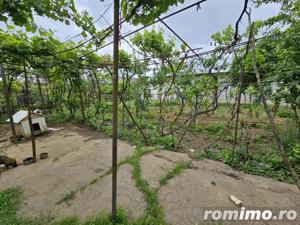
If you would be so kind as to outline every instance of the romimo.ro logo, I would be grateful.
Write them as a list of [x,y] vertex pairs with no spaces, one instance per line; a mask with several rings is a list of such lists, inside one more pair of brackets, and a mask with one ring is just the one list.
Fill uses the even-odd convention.
[[276,221],[280,221],[284,220],[293,221],[297,220],[298,215],[296,210],[280,210],[276,213],[269,209],[263,210],[259,209],[247,209],[244,207],[240,208],[242,209],[234,210],[205,210],[204,213],[204,220],[223,221],[234,221],[232,220],[239,221],[272,221],[270,220]]

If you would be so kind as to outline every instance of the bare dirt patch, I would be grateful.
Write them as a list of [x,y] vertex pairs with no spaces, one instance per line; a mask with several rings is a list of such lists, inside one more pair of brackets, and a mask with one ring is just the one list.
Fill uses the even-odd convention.
[[9,141],[10,133],[11,135],[10,129],[8,125],[0,125],[0,154],[3,154],[4,150],[11,145],[11,142]]

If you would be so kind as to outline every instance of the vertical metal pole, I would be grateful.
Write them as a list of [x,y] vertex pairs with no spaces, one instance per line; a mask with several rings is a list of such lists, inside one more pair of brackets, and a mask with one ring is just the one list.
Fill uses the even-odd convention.
[[31,135],[32,146],[33,162],[36,162],[37,158],[36,157],[36,145],[35,140],[34,131],[32,123],[32,118],[31,114],[32,108],[32,104],[29,93],[28,80],[26,65],[26,61],[24,59],[24,64],[23,64],[25,79],[26,94],[28,109],[28,119]]
[[119,0],[114,0],[114,39],[113,58],[114,62],[113,63],[113,104],[112,109],[113,115],[112,128],[113,126],[112,133],[112,218],[114,223],[116,222],[117,212],[117,153],[118,119],[118,79],[119,57],[119,7],[120,3]]

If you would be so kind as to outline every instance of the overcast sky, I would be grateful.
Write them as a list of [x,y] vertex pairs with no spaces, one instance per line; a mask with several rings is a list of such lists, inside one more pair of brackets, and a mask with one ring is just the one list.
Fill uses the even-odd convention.
[[[194,48],[202,47],[207,50],[211,41],[210,36],[214,33],[220,31],[230,24],[234,25],[242,10],[244,2],[243,0],[209,0],[201,5],[201,10],[197,11],[195,7],[185,11],[164,21],[172,28],[188,43]],[[36,23],[41,26],[47,29],[52,29],[56,31],[56,37],[63,41],[69,37],[79,33],[82,31],[73,24],[67,26],[59,22],[55,22],[51,20],[43,18],[36,18]],[[87,10],[94,18],[98,18],[111,4],[113,0],[104,0],[104,2],[97,0],[75,0],[78,11]],[[269,5],[258,8],[252,7],[252,15],[254,20],[265,19],[277,13],[279,9],[279,5]],[[99,30],[107,27],[107,22],[111,24],[113,20],[113,4],[105,15],[106,22],[103,18],[95,24]],[[165,15],[191,4],[198,0],[186,0],[185,3],[171,8]],[[126,33],[137,28],[127,24],[122,26],[121,33]],[[113,48],[110,46],[101,51],[109,54]],[[246,17],[241,25],[242,31],[247,26]],[[120,46],[125,49],[130,49],[124,42]],[[154,27],[163,27],[162,25],[158,24]],[[73,41],[77,41],[83,38],[78,38]],[[166,32],[167,37],[170,33]],[[180,40],[176,43],[180,44]]]

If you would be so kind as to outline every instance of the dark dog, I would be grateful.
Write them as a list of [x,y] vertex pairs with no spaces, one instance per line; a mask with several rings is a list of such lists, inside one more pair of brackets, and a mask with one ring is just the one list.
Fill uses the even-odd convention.
[[9,168],[9,166],[17,167],[18,165],[16,159],[7,157],[7,156],[0,155],[0,165],[3,164],[7,167],[5,168]]

